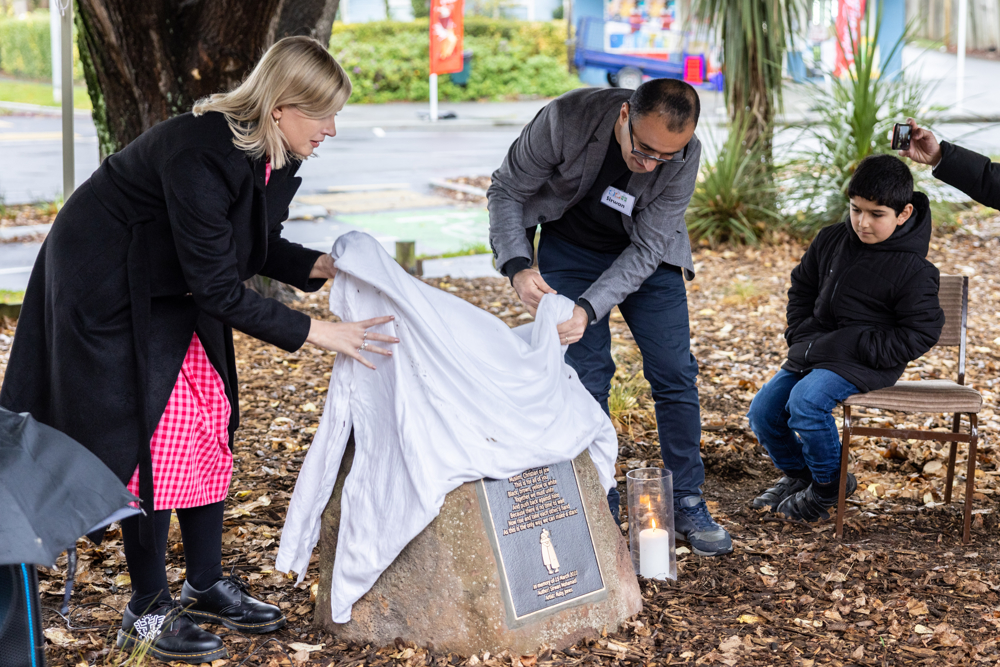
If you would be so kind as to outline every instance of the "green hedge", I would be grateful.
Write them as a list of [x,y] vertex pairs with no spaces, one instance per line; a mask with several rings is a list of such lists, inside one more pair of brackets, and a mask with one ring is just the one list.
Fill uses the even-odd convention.
[[[529,22],[466,17],[464,47],[474,52],[471,77],[465,88],[452,84],[449,76],[439,77],[439,99],[452,101],[510,99],[525,95],[552,97],[579,86],[578,79],[566,71],[565,22]],[[385,21],[334,26],[330,50],[350,74],[354,87],[352,103],[377,103],[393,101],[423,101],[429,98],[428,25],[426,18],[410,22]]]
[[[50,79],[52,75],[51,62],[51,46],[49,13],[45,11],[37,11],[22,19],[0,18],[0,71],[9,75],[33,79]],[[83,82],[82,66],[74,39],[74,80]]]

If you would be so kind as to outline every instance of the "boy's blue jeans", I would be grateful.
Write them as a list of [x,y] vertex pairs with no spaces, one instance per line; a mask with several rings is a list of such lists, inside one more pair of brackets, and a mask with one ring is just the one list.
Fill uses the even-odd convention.
[[802,374],[782,369],[768,381],[754,397],[748,415],[751,428],[770,456],[775,466],[785,473],[809,470],[814,481],[820,484],[829,484],[839,479],[841,440],[832,412],[838,402],[859,391],[854,385],[833,371],[817,369]]
[[[704,467],[700,453],[700,408],[696,383],[698,365],[691,352],[686,289],[680,270],[661,265],[638,289],[619,304],[619,308],[642,354],[644,375],[651,387],[664,467],[672,471],[674,498],[700,495],[705,479]],[[596,252],[573,245],[543,231],[538,247],[538,266],[545,281],[560,294],[576,301],[613,263],[619,254]],[[611,337],[608,314],[588,327],[581,340],[569,347],[565,356],[566,362],[576,370],[582,383],[607,413],[609,392],[616,368],[611,352]]]

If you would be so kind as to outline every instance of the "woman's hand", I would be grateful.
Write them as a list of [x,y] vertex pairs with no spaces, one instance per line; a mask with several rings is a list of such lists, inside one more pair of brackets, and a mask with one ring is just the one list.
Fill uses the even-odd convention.
[[910,149],[898,152],[901,157],[906,157],[916,162],[936,167],[942,158],[942,152],[939,143],[933,133],[925,129],[919,127],[914,119],[910,118],[906,120],[911,129]]
[[364,357],[361,350],[392,357],[392,351],[370,344],[375,341],[393,344],[400,342],[398,338],[378,333],[368,332],[368,328],[395,320],[393,316],[384,316],[357,322],[347,322],[335,323],[312,319],[310,329],[306,341],[325,349],[352,357],[374,371],[375,366]]
[[337,272],[331,254],[322,254],[316,261],[309,275],[309,279],[334,279]]

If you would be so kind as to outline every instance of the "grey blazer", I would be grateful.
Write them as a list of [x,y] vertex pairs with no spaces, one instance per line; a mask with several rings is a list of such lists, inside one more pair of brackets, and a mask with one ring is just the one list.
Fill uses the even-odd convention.
[[[491,244],[498,268],[514,257],[533,258],[533,249],[525,234],[526,228],[557,219],[585,196],[599,174],[621,105],[630,97],[632,91],[619,89],[578,89],[562,95],[544,107],[515,140],[499,169],[494,172],[488,194]],[[591,304],[598,320],[637,289],[663,262],[683,268],[689,280],[694,276],[690,245],[684,215],[695,186],[702,146],[695,136],[688,145],[686,161],[678,165],[661,164],[653,172],[632,175],[627,191],[636,198],[632,217],[622,214],[623,223],[632,243],[582,296]]]

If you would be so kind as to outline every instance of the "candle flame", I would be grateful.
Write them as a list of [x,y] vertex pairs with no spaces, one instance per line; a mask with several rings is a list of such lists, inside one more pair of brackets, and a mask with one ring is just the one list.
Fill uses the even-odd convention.
[[652,519],[652,529],[655,530],[656,528],[656,526],[655,519]]

